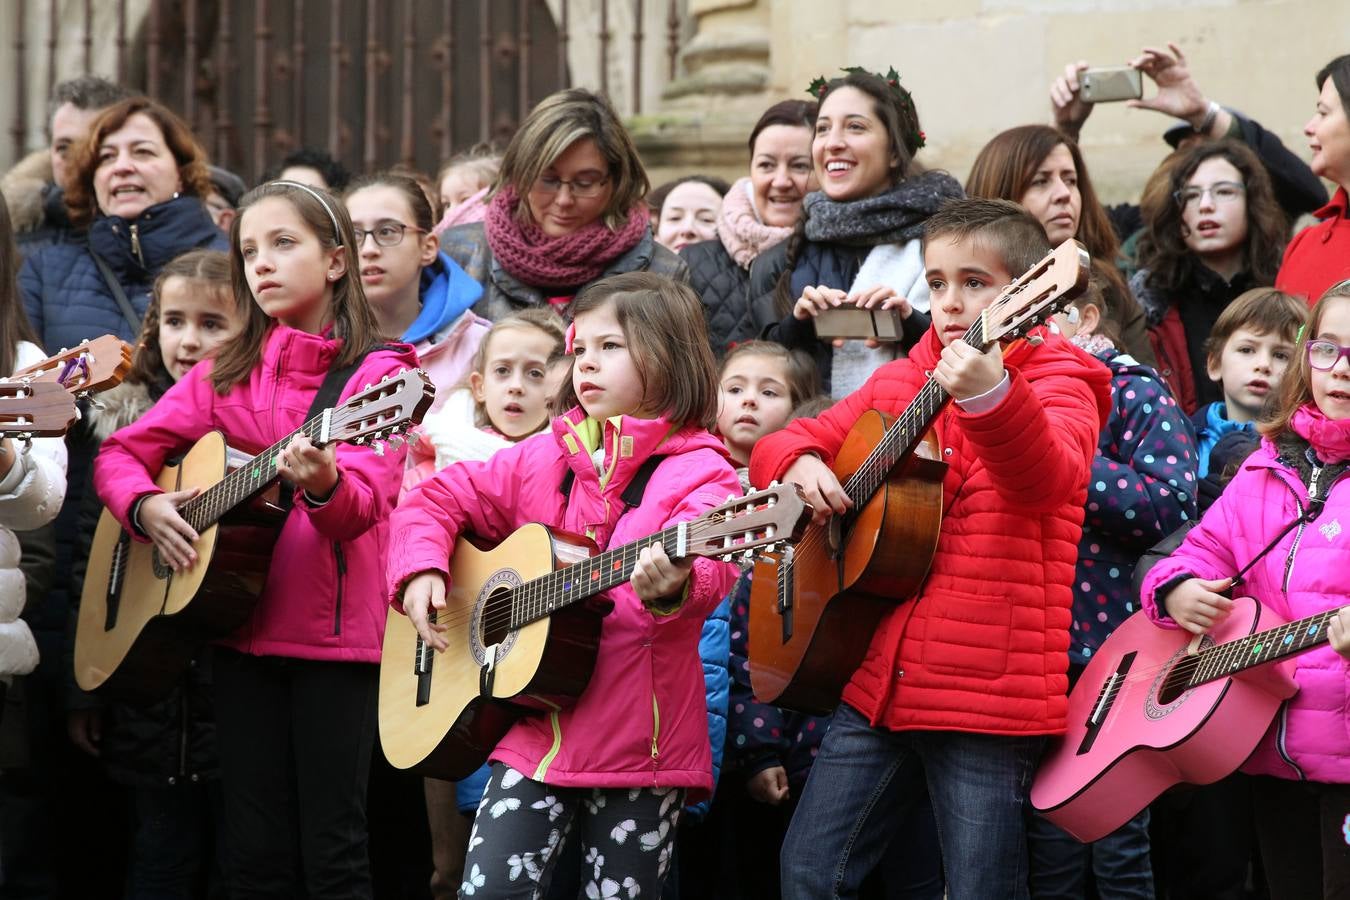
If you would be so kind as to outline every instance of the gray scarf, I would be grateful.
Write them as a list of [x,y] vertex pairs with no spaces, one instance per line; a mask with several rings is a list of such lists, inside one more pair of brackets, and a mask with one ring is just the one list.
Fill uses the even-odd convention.
[[804,201],[805,235],[810,241],[862,246],[903,242],[921,237],[924,221],[947,202],[966,197],[959,182],[944,172],[933,170],[905,180],[883,194],[853,201],[838,202],[830,200],[822,191],[808,194]]

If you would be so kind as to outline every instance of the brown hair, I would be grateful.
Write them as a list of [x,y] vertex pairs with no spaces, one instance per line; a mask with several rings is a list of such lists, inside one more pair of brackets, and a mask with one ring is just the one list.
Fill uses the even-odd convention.
[[1067,305],[1071,308],[1076,308],[1080,310],[1090,306],[1096,307],[1099,313],[1099,319],[1094,333],[1102,335],[1119,347],[1121,343],[1120,330],[1115,320],[1110,317],[1111,308],[1099,283],[1095,281],[1089,280],[1089,284],[1081,295]]
[[233,316],[243,316],[238,297],[231,291],[229,255],[225,252],[205,249],[195,249],[174,258],[162,268],[153,285],[150,302],[145,314],[131,368],[124,380],[138,384],[153,384],[161,381],[168,375],[159,344],[159,320],[164,287],[171,278],[178,277],[197,284],[201,290],[219,291],[235,302],[231,312]]
[[751,130],[748,142],[748,150],[753,155],[756,140],[761,132],[771,126],[780,125],[803,128],[809,131],[813,129],[818,113],[818,103],[814,101],[792,100],[782,100],[770,106],[760,117]]
[[403,194],[413,215],[413,221],[407,224],[417,227],[425,233],[430,233],[435,224],[434,213],[426,194],[418,181],[408,175],[390,171],[361,176],[353,180],[343,192],[342,197],[344,207],[353,194],[363,189],[377,187],[389,187]]
[[789,417],[788,422],[801,418],[815,418],[835,405],[836,401],[828,395],[816,395],[805,400],[794,408]]
[[[474,354],[468,373],[462,382],[462,386],[468,386],[468,374],[476,373],[482,375],[487,366],[490,340],[502,331],[510,329],[532,328],[543,333],[554,342],[546,363],[550,363],[562,356],[565,345],[565,335],[562,319],[550,309],[541,307],[527,307],[502,318],[494,323],[483,337]],[[483,428],[491,424],[487,416],[484,404],[475,402],[474,415],[476,427]]]
[[87,138],[76,150],[71,178],[64,197],[73,224],[84,225],[93,220],[98,209],[94,188],[94,175],[99,166],[99,149],[106,138],[121,129],[133,115],[142,114],[152,120],[161,131],[165,144],[177,163],[183,192],[202,198],[209,196],[212,190],[205,152],[186,123],[164,106],[146,97],[138,96],[121,101],[103,111],[95,121]]
[[[710,429],[715,423],[718,404],[717,367],[712,354],[702,302],[691,288],[664,275],[638,271],[608,276],[584,288],[573,301],[573,319],[612,303],[643,386],[644,400],[660,407],[663,413],[676,425],[697,425]],[[579,403],[571,379],[563,384],[559,408],[567,409]]]
[[1158,290],[1169,293],[1182,291],[1193,284],[1203,262],[1185,243],[1186,230],[1182,207],[1174,198],[1204,162],[1213,158],[1223,158],[1240,172],[1245,188],[1247,235],[1243,249],[1243,268],[1257,284],[1272,284],[1281,263],[1288,230],[1287,218],[1276,200],[1269,176],[1264,166],[1250,149],[1238,141],[1226,139],[1202,143],[1180,153],[1168,167],[1167,191],[1150,191],[1141,207],[1146,230],[1139,240],[1138,257],[1140,267],[1149,269],[1148,284]]
[[1009,274],[1016,278],[1034,266],[1050,251],[1051,247],[1040,222],[1020,205],[1012,201],[991,199],[965,199],[949,201],[928,218],[924,225],[923,244],[925,250],[930,242],[939,238],[947,238],[961,242],[973,240],[998,254]]
[[988,142],[977,156],[966,183],[967,194],[972,197],[1008,200],[1020,204],[1042,162],[1061,144],[1068,149],[1074,164],[1081,206],[1076,238],[1084,245],[1092,259],[1092,279],[1101,283],[1104,295],[1118,297],[1121,301],[1130,296],[1128,287],[1115,265],[1119,243],[1106,212],[1096,193],[1078,145],[1061,131],[1047,125],[1026,125],[1005,130]]
[[1339,96],[1347,118],[1350,118],[1350,54],[1344,54],[1333,59],[1316,74],[1315,79],[1319,92],[1323,89],[1327,79],[1331,78],[1334,86]]
[[333,322],[333,336],[343,340],[343,346],[331,364],[335,368],[347,367],[383,340],[372,310],[362,288],[358,265],[347,249],[355,246],[354,232],[346,207],[321,188],[303,188],[288,182],[269,182],[253,189],[242,198],[230,234],[231,283],[237,303],[245,316],[244,328],[236,341],[230,342],[217,358],[210,380],[217,393],[223,396],[236,384],[244,380],[260,361],[265,338],[276,323],[254,300],[247,281],[240,243],[241,224],[248,208],[259,201],[274,197],[287,199],[326,251],[341,247],[347,255],[345,272],[333,283],[330,310]]
[[1294,357],[1284,375],[1277,400],[1264,419],[1258,425],[1258,432],[1273,440],[1290,430],[1290,421],[1300,407],[1313,401],[1311,389],[1311,367],[1306,350],[1306,344],[1317,336],[1327,307],[1337,301],[1350,301],[1350,280],[1344,280],[1334,285],[1326,291],[1312,308],[1300,339],[1296,344]]
[[4,196],[0,193],[0,377],[9,377],[14,371],[16,365],[17,345],[21,340],[39,344],[23,307],[17,281],[19,261],[12,222]]
[[1308,322],[1309,308],[1303,299],[1272,288],[1255,288],[1242,293],[1229,304],[1219,316],[1204,344],[1207,363],[1212,366],[1218,365],[1227,341],[1238,329],[1245,329],[1259,335],[1273,334],[1293,344],[1297,341],[1299,330]]
[[744,356],[757,356],[772,359],[781,362],[785,370],[790,403],[795,407],[820,392],[820,380],[816,363],[810,355],[800,350],[790,350],[780,344],[769,341],[754,340],[738,344],[723,358],[719,373],[719,381],[734,360]]
[[529,221],[530,215],[526,196],[538,179],[569,148],[579,140],[591,138],[608,165],[608,176],[613,188],[610,200],[600,219],[611,229],[616,230],[626,222],[631,210],[639,205],[650,190],[650,183],[635,145],[618,114],[605,96],[582,88],[573,88],[554,93],[538,103],[525,119],[507,147],[494,183],[492,195],[509,183],[521,198],[515,214],[521,221]]

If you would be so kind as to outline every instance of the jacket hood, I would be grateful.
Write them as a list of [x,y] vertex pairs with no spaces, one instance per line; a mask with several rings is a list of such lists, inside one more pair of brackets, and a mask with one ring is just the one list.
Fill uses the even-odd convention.
[[53,193],[60,197],[62,192],[52,184],[52,173],[49,151],[45,149],[28,154],[0,178],[0,192],[7,203],[15,232],[20,233],[35,230],[43,225],[48,195]]
[[484,289],[443,251],[439,251],[437,259],[422,270],[420,291],[422,306],[418,316],[403,335],[402,340],[411,344],[417,344],[445,330],[481,298]]
[[[228,249],[227,239],[213,222],[205,205],[195,196],[184,195],[147,208],[132,222],[117,216],[99,216],[89,228],[89,247],[106,261],[111,269],[122,278],[152,276],[175,257],[191,249],[202,247],[223,250]],[[136,229],[137,242],[132,241],[132,226]],[[140,251],[136,254],[136,242]]]
[[1219,400],[1201,407],[1191,416],[1192,422],[1198,434],[1202,429],[1213,435],[1216,439],[1234,431],[1254,431],[1255,423],[1249,422],[1245,423],[1233,421],[1226,416],[1225,404]]
[[602,421],[589,417],[579,405],[553,421],[552,432],[570,466],[576,471],[595,471],[592,454],[603,446],[604,453],[598,476],[602,490],[612,484],[627,484],[643,462],[653,455],[676,455],[699,449],[712,449],[727,461],[731,458],[723,443],[705,429],[694,426],[678,426],[663,416],[649,420],[622,415]]

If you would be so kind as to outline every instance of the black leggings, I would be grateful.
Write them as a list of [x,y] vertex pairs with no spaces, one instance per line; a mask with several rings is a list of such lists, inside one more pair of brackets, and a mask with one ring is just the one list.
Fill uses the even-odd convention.
[[225,799],[226,877],[232,898],[291,898],[360,900],[371,897],[366,815],[366,794],[376,723],[378,668],[374,665],[249,656],[220,648],[214,662],[219,755]]
[[1350,900],[1350,785],[1292,781],[1271,777],[1254,777],[1252,784],[1258,842],[1272,900]]

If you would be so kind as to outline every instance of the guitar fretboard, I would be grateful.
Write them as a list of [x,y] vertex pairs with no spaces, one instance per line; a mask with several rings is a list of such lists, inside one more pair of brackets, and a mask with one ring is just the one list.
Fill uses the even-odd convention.
[[1339,610],[1333,609],[1240,639],[1209,647],[1199,653],[1196,668],[1189,681],[1191,687],[1238,673],[1250,667],[1284,658],[1314,647],[1328,640],[1327,625]]
[[257,493],[278,477],[277,458],[284,447],[298,435],[304,434],[318,447],[323,421],[323,413],[311,419],[273,445],[254,456],[244,465],[230,472],[220,481],[178,509],[179,513],[198,533],[214,524],[238,504]]
[[[924,384],[901,415],[888,429],[876,446],[843,487],[856,506],[861,505],[874,495],[888,476],[893,467],[913,451],[951,398],[930,374]],[[988,345],[984,332],[984,319],[980,316],[963,335],[963,340],[979,351],[984,352]]]

